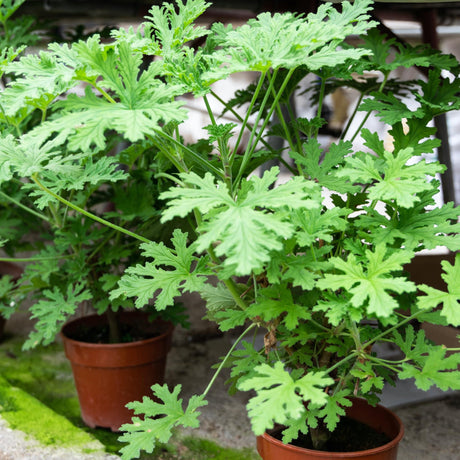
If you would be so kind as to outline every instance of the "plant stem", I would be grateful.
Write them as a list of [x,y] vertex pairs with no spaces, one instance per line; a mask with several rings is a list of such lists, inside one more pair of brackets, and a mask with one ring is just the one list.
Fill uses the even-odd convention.
[[342,132],[340,138],[342,140],[344,139],[358,111],[359,106],[361,103],[364,97],[364,93],[361,93],[355,105],[355,107],[352,114],[349,118],[346,126]]
[[[242,139],[243,134],[244,130],[248,125],[248,121],[258,97],[263,85],[264,79],[265,81],[266,72],[262,72],[259,78],[259,80],[251,101],[247,110],[246,115],[243,121],[241,129],[235,145],[233,153],[230,157],[231,162],[235,156]],[[257,121],[253,125],[253,130],[251,130],[251,136],[252,136],[257,127]],[[261,111],[258,112],[261,114]]]
[[357,357],[358,355],[357,351],[352,351],[350,354],[327,369],[327,373],[329,373],[329,374],[337,368],[341,366],[343,364]]
[[[321,81],[320,85],[320,89],[318,102],[317,113],[317,117],[321,119],[321,114],[323,106],[325,95],[325,79],[319,76],[318,77]],[[316,135],[313,137],[317,137],[319,130],[319,128],[316,129]]]
[[412,315],[408,317],[407,317],[402,321],[394,326],[375,337],[364,344],[366,348],[378,341],[380,340],[387,335],[398,329],[405,324],[411,321],[421,314],[426,312],[424,310],[420,310]]
[[[359,133],[361,133],[363,127],[369,118],[372,112],[368,111],[366,115],[360,124],[354,135],[352,136],[351,141],[353,142]],[[380,93],[382,92],[384,88],[389,77],[389,72],[387,72],[384,76],[384,78],[377,92]]]
[[109,328],[109,343],[113,344],[116,343],[121,343],[121,336],[120,329],[117,316],[115,312],[109,307],[106,311],[106,317],[108,322]]
[[105,99],[111,103],[116,104],[117,102],[103,89],[97,85],[95,84],[90,83],[91,85],[103,95]]
[[[244,127],[250,132],[254,131],[254,126],[253,126],[249,123],[244,121],[242,117],[233,109],[228,107],[227,109],[236,119],[238,121],[243,125],[244,123]],[[226,106],[226,104],[224,100],[218,95],[215,92],[211,91],[212,96],[223,105]],[[260,141],[268,150],[272,150],[270,145],[265,139],[260,139]],[[236,148],[231,156],[235,156]],[[243,129],[241,129],[240,133],[240,137],[242,135]]]
[[44,191],[49,194],[62,203],[80,213],[93,220],[123,233],[145,243],[150,243],[150,240],[142,236],[121,227],[97,216],[85,210],[61,197],[53,192],[41,183],[38,179],[36,174],[32,175],[32,179],[40,189]]
[[[281,107],[280,106],[278,102],[275,106],[276,114],[282,126],[288,143],[290,148],[294,151],[296,149],[291,137],[291,132],[290,134],[289,128],[284,118]],[[276,94],[273,86],[271,84],[271,92],[274,98],[275,100],[276,98]],[[298,132],[296,131],[298,141],[299,140],[298,136]],[[270,81],[270,75],[268,74]]]
[[160,178],[165,178],[178,185],[182,187],[185,187],[184,183],[181,181],[176,177],[170,174],[161,172],[156,174],[155,175],[154,177],[155,179]]
[[[177,147],[181,150],[187,153],[191,156],[207,170],[212,171],[216,175],[220,177],[224,178],[225,176],[221,170],[217,168],[211,163],[202,157],[197,153],[165,132],[160,130],[155,131],[161,136],[170,141]],[[173,163],[180,172],[184,172],[187,170],[179,164],[176,160],[171,158],[169,154],[168,157]]]
[[[251,155],[256,147],[262,136],[280,99],[295,69],[291,69],[286,76],[266,117],[256,137],[252,135],[250,139],[239,170],[235,183],[238,184],[242,177],[244,170]],[[273,84],[276,78],[276,70],[270,81],[270,84],[259,111],[255,126],[257,126],[262,116],[263,110],[273,86]]]
[[13,203],[17,206],[35,216],[39,218],[48,222],[50,221],[49,218],[42,214],[29,208],[13,198],[1,191],[0,192],[0,196],[2,196]]
[[[248,307],[244,301],[240,296],[237,290],[234,280],[230,278],[222,281],[227,288],[234,299],[239,308],[244,311],[248,308]],[[211,246],[207,251],[213,261],[217,264],[221,263],[220,262],[214,251]]]
[[391,361],[386,360],[382,360],[371,355],[367,355],[366,358],[366,359],[375,363],[379,365],[387,368],[393,371],[393,372],[397,372],[400,370],[399,369],[389,364]]
[[[39,257],[19,258],[14,258],[0,257],[0,262],[37,262],[51,260],[56,260],[56,256],[48,257]],[[74,257],[71,255],[66,255],[68,256],[60,256],[60,259],[66,259]]]
[[216,371],[211,380],[202,394],[203,397],[205,397],[207,393],[208,393],[219,374],[224,366],[227,360],[231,354],[245,335],[249,332],[255,327],[258,326],[254,323],[253,323],[240,335],[227,353]]
[[[229,160],[229,155],[228,148],[223,139],[218,139],[218,145],[224,172],[224,178],[226,183],[231,191],[232,172]],[[208,99],[206,95],[203,98],[205,103],[207,111],[213,126],[217,126],[217,124],[211,107]]]

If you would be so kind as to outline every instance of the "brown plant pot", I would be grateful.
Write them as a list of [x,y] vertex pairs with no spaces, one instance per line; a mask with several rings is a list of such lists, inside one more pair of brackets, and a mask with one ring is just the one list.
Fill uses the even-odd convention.
[[377,431],[385,433],[391,440],[390,442],[377,448],[353,452],[329,452],[306,449],[288,444],[285,444],[266,433],[257,437],[257,449],[263,460],[308,460],[327,459],[331,460],[338,459],[381,460],[396,460],[398,445],[402,438],[404,433],[402,422],[393,412],[379,405],[375,407],[370,406],[364,399],[353,399],[353,404],[350,408],[346,408],[346,415],[350,418],[366,424]]
[[151,395],[151,386],[157,383],[163,384],[167,354],[170,350],[173,328],[172,324],[159,320],[149,323],[144,312],[125,312],[119,316],[121,323],[133,323],[157,330],[160,334],[152,338],[127,343],[111,344],[88,343],[71,339],[80,328],[98,326],[106,323],[104,316],[93,315],[76,319],[63,326],[61,334],[64,343],[65,353],[71,364],[80,405],[82,420],[91,428],[100,427],[109,428],[113,431],[119,431],[120,425],[130,422],[134,412],[125,407],[128,402],[142,400],[144,395]]
[[[0,261],[0,277],[7,275],[11,276],[14,281],[17,281],[21,276],[24,270],[20,266],[14,263],[8,262]],[[6,319],[0,315],[0,342],[3,338]]]

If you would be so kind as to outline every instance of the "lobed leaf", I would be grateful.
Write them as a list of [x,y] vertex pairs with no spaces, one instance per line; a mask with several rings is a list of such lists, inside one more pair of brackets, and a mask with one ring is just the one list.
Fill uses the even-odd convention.
[[157,442],[166,443],[172,435],[172,430],[179,425],[186,427],[196,428],[199,424],[198,419],[200,413],[197,409],[208,404],[202,396],[191,396],[185,411],[182,406],[183,402],[178,396],[181,390],[181,385],[176,385],[171,393],[166,385],[155,384],[151,387],[156,400],[144,396],[142,402],[131,402],[127,404],[128,408],[134,410],[135,415],[142,414],[144,418],[133,417],[131,424],[125,424],[119,429],[125,432],[118,440],[129,444],[121,449],[122,459],[130,460],[139,457],[141,449],[151,454]]
[[239,389],[245,391],[254,390],[257,394],[249,400],[247,407],[253,430],[256,435],[260,435],[267,429],[272,428],[274,423],[284,424],[289,420],[298,420],[305,412],[304,401],[311,401],[320,406],[326,403],[328,397],[323,388],[334,382],[326,373],[321,371],[308,373],[299,379],[294,379],[284,368],[282,362],[276,362],[273,367],[266,364],[259,365],[254,369],[257,374],[253,377],[246,379],[238,385]]

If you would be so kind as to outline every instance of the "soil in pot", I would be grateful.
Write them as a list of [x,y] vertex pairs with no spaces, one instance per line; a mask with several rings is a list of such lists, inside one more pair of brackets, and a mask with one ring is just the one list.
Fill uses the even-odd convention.
[[[346,408],[344,420],[336,430],[340,438],[347,438],[345,445],[333,437],[327,450],[316,450],[312,448],[310,439],[306,436],[290,444],[283,444],[279,433],[282,429],[272,431],[257,437],[257,449],[263,460],[331,460],[344,458],[362,460],[396,460],[397,456],[398,445],[404,434],[404,430],[401,420],[390,410],[380,405],[370,406],[363,398],[351,398],[352,406]],[[377,432],[377,439],[370,444],[368,440],[373,438],[375,434],[369,435],[372,431]],[[353,434],[354,430],[360,430]],[[358,446],[354,445],[357,440]]]
[[[351,452],[376,448],[388,443],[392,440],[386,434],[376,430],[365,424],[353,419],[343,416],[336,428],[321,450],[329,452]],[[304,435],[302,434],[296,439],[289,444],[306,449],[314,449],[310,434]],[[282,439],[282,428],[270,432],[271,436],[281,441]]]
[[[163,328],[158,324],[154,323],[141,325],[134,323],[122,323],[120,326],[120,343],[129,343],[153,338],[161,335],[164,331],[164,326]],[[100,344],[109,344],[109,326],[105,324],[87,325],[83,322],[79,327],[72,330],[67,333],[67,337],[80,342]]]

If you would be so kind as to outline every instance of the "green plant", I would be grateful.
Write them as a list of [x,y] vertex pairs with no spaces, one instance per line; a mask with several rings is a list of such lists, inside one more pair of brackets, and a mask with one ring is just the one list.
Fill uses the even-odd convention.
[[[15,290],[4,279],[5,297],[7,286],[16,306],[25,295],[32,296],[36,301],[30,309],[32,318],[36,320],[35,328],[24,345],[25,349],[53,341],[62,324],[82,306],[87,312],[93,310],[108,317],[110,343],[123,341],[115,313],[122,308],[131,308],[131,299],[108,300],[108,293],[117,283],[125,265],[134,264],[139,257],[137,241],[159,240],[169,235],[167,226],[159,224],[160,214],[157,199],[165,181],[152,178],[158,168],[155,151],[146,142],[128,143],[140,139],[141,130],[132,129],[125,115],[142,118],[143,110],[124,111],[139,94],[144,105],[153,92],[145,83],[133,95],[125,88],[141,69],[143,64],[139,57],[122,56],[126,61],[123,68],[115,69],[119,53],[126,53],[127,48],[120,50],[100,47],[98,35],[73,45],[52,43],[49,51],[41,51],[16,59],[18,53],[8,51],[1,67],[10,80],[1,97],[3,138],[1,184],[0,198],[6,203],[1,219],[4,225],[0,231],[7,256],[2,261],[20,260],[27,263],[24,274]],[[89,130],[108,120],[108,126],[98,128],[89,135],[81,132],[79,141],[72,133],[80,115],[84,117],[91,113],[93,127],[84,122]],[[179,305],[162,317],[187,324]],[[103,216],[112,222],[111,227],[100,225],[96,216]],[[104,134],[104,129],[122,126],[123,136],[114,131]],[[97,98],[90,88],[104,95],[104,102]],[[91,107],[90,100],[95,104],[89,112],[80,112],[80,108]],[[29,254],[20,258],[17,253],[27,249]],[[100,75],[108,86],[99,86]],[[128,228],[135,228],[138,234],[130,234]],[[146,121],[157,116],[153,113],[146,116]],[[125,233],[118,232],[119,225],[125,227]],[[168,90],[159,99],[168,99]],[[62,204],[53,197],[59,193]],[[117,117],[113,106],[120,107]],[[21,246],[23,238],[30,244]],[[81,211],[73,213],[72,206]],[[64,120],[65,128],[58,126]],[[76,95],[82,90],[85,96]],[[72,200],[70,208],[66,200]],[[115,90],[109,95],[107,89]]]
[[[443,262],[447,293],[411,281],[403,267],[420,251],[442,245],[456,252],[460,247],[458,211],[452,203],[433,207],[443,166],[421,158],[439,146],[430,123],[434,116],[459,108],[459,63],[451,57],[422,46],[404,46],[379,34],[369,17],[370,1],[343,2],[341,13],[329,4],[322,4],[316,13],[307,15],[264,13],[237,28],[215,24],[208,30],[193,24],[209,5],[200,0],[190,0],[185,4],[154,6],[142,28],[112,32],[113,41],[103,44],[96,36],[68,47],[51,46],[31,67],[20,61],[16,68],[42,98],[44,83],[32,85],[44,71],[47,88],[66,81],[65,91],[75,79],[88,83],[83,97],[71,94],[56,104],[57,114],[19,138],[5,135],[0,144],[0,163],[7,178],[15,174],[28,178],[39,203],[65,206],[125,234],[142,240],[141,251],[147,262],[129,267],[110,296],[112,300],[132,298],[139,309],[154,297],[157,311],[167,311],[181,292],[197,291],[207,300],[208,316],[224,331],[245,325],[246,329],[217,367],[217,372],[229,366],[231,391],[256,391],[247,408],[256,435],[278,423],[284,425],[283,442],[310,431],[317,447],[335,426],[353,394],[376,403],[385,381],[413,378],[419,388],[459,389],[459,354],[430,343],[414,325],[417,321],[459,325],[460,256],[453,265]],[[188,218],[192,231],[175,228],[170,245],[150,240],[88,212],[76,198],[102,175],[123,180],[127,177],[116,167],[121,157],[106,157],[107,138],[114,131],[131,143],[128,152],[153,152],[156,162],[155,179],[171,180],[174,185],[160,194],[162,223],[177,218]],[[124,458],[138,457],[140,450],[153,451],[156,441],[167,442],[175,426],[195,427],[213,379],[202,394],[192,397],[184,408],[179,385],[171,390],[165,385],[154,385],[155,402],[147,397],[130,405],[142,417],[123,427]],[[360,92],[351,120],[361,111],[365,114],[354,133],[349,122],[339,140],[324,148],[318,142],[325,96],[342,85]],[[180,126],[186,115],[181,96],[191,93],[202,98],[210,116],[205,138],[189,146],[181,137]],[[238,72],[254,72],[255,82],[229,102],[214,91],[212,84]],[[309,95],[317,110],[312,118],[297,118],[290,104],[300,81],[309,74],[314,76]],[[430,67],[428,80],[398,82],[391,73],[399,66]],[[250,174],[267,159],[279,159],[292,174],[288,181],[278,185],[279,167],[270,168],[262,177]],[[382,135],[365,127],[373,112],[386,124],[393,139],[392,151],[385,150]],[[395,343],[405,357],[390,362],[372,351],[378,342]],[[216,98],[235,119],[236,123],[220,123],[211,110],[210,98]],[[260,329],[266,332],[263,349],[244,337]],[[283,137],[287,147],[277,151],[270,146],[269,136]],[[411,109],[405,103],[407,94],[414,94],[417,108]],[[187,44],[201,38],[205,44],[194,49]],[[361,37],[357,45],[346,42],[350,35]],[[365,147],[356,149],[352,141],[362,138]],[[237,112],[238,105],[244,105],[244,115]],[[101,160],[101,169],[89,169]]]
[[[20,288],[13,278],[19,276],[20,269],[7,264],[12,261],[16,261],[18,252],[34,249],[34,244],[28,237],[34,231],[38,230],[40,220],[37,215],[30,211],[31,200],[26,195],[17,181],[3,181],[0,185],[0,247],[6,255],[0,262],[1,269],[0,288],[0,315],[7,319],[16,311]],[[32,16],[21,15],[18,11],[25,0],[8,0],[0,2],[0,79],[3,86],[11,81],[12,76],[4,72],[6,65],[15,60],[28,46],[33,45],[41,38],[37,31],[38,23]],[[3,123],[6,119],[3,107],[0,105],[0,119]],[[7,273],[12,271],[16,273]]]

